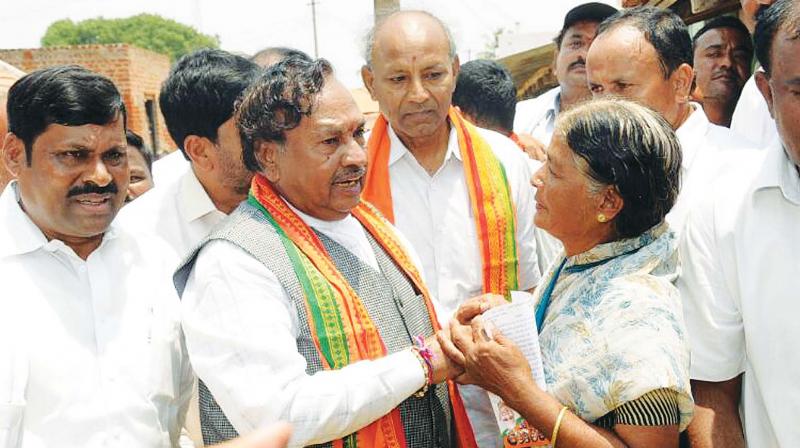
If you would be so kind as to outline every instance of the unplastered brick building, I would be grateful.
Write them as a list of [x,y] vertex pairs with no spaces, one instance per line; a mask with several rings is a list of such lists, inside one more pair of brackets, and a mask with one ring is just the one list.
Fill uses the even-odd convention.
[[105,45],[88,45],[27,49],[0,50],[0,59],[26,72],[57,65],[76,64],[109,77],[118,87],[123,97],[128,113],[128,127],[139,135],[160,153],[171,151],[176,147],[168,133],[158,106],[158,96],[161,84],[168,75],[171,63],[167,56],[126,44],[107,44]]

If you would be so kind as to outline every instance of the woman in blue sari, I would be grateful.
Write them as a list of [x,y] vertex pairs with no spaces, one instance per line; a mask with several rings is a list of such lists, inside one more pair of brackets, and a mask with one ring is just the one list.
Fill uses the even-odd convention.
[[672,283],[677,267],[676,237],[663,220],[678,196],[682,152],[671,128],[661,117],[643,106],[620,100],[596,100],[573,109],[559,118],[545,165],[534,175],[537,204],[536,224],[563,242],[564,250],[554,261],[535,292],[535,310],[546,383],[545,391],[534,383],[528,363],[512,342],[495,332],[493,339],[487,338],[480,312],[496,304],[478,298],[463,304],[450,328],[453,344],[448,344],[448,355],[463,364],[466,372],[460,381],[477,384],[498,395],[557,446],[606,447],[678,447],[679,433],[690,423],[693,405],[689,383],[689,355],[678,292]]

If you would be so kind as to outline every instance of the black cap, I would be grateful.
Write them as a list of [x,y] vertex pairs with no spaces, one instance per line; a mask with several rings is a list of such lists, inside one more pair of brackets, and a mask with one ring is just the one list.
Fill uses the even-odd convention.
[[617,9],[612,6],[603,3],[595,2],[590,2],[575,7],[566,14],[562,30],[565,30],[580,21],[592,21],[601,22],[617,12]]

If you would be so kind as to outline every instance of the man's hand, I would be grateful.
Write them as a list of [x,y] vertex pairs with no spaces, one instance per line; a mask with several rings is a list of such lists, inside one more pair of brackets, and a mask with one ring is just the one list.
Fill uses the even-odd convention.
[[487,310],[508,303],[504,296],[496,294],[484,294],[482,295],[471,298],[462,303],[455,315],[456,320],[463,325],[468,325],[473,318],[481,314]]
[[219,445],[214,446],[218,448],[284,448],[287,446],[291,432],[291,426],[286,423],[279,423],[262,430],[259,430],[249,434]]
[[433,368],[433,384],[438,384],[446,380],[455,378],[463,373],[463,367],[455,361],[445,354],[436,335],[426,338],[426,344],[431,350],[433,354],[432,364]]
[[529,134],[519,133],[517,135],[519,141],[527,155],[531,158],[545,163],[546,157],[546,146],[541,142]]

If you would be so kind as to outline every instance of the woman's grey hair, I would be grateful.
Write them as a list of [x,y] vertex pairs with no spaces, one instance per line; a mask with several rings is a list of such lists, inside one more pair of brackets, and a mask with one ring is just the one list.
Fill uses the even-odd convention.
[[639,104],[619,99],[598,99],[581,105],[560,116],[556,125],[556,133],[573,152],[577,167],[589,179],[592,191],[597,193],[607,186],[614,186],[625,203],[613,222],[618,238],[629,238],[637,236],[661,222],[674,205],[680,188],[681,147],[671,126],[657,113]]
[[395,12],[384,16],[375,23],[364,36],[363,43],[363,57],[368,68],[372,67],[372,53],[374,48],[375,38],[376,34],[388,19],[398,14],[416,13],[425,15],[436,21],[442,28],[447,36],[449,48],[449,54],[451,61],[457,56],[457,47],[450,28],[440,19],[429,12],[420,10],[405,10]]

